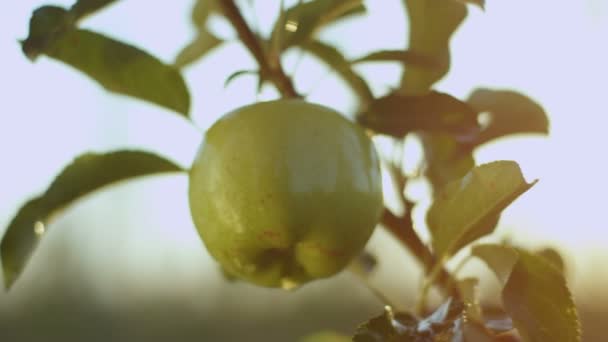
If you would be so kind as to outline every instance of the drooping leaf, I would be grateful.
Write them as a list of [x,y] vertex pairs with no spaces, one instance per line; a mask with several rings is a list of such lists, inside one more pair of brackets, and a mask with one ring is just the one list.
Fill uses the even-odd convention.
[[274,45],[279,48],[278,53],[292,46],[304,44],[312,40],[320,29],[339,20],[352,15],[362,13],[366,10],[363,4],[363,0],[315,0],[307,2],[301,2],[286,10],[277,21],[271,35],[271,41],[275,41]]
[[328,331],[324,331],[318,333],[307,336],[299,340],[299,342],[352,342],[351,337],[340,334],[335,332]]
[[525,342],[542,342],[546,341],[561,342],[574,342],[581,341],[580,325],[576,308],[562,273],[543,257],[518,249],[518,259],[514,265],[508,280],[502,292],[502,298],[505,310],[513,319],[514,324]]
[[393,93],[374,100],[370,105],[366,113],[359,117],[358,121],[365,126],[379,132],[401,138],[407,134],[415,131],[444,132],[456,135],[468,135],[478,130],[477,113],[467,104],[447,94],[433,91],[427,94],[418,96],[410,96]]
[[424,133],[420,135],[423,145],[426,163],[425,174],[433,188],[433,194],[436,195],[444,188],[446,184],[463,177],[476,165],[470,149],[458,141],[453,135],[446,133]]
[[76,19],[80,19],[93,13],[113,3],[117,2],[117,0],[79,0],[70,8],[70,12],[74,15]]
[[492,269],[504,286],[502,292],[503,307],[525,342],[535,342],[548,341],[565,342],[580,341],[580,325],[576,308],[562,272],[543,256],[536,253],[531,253],[521,249],[495,244],[474,246],[472,253],[483,261]]
[[87,153],[77,158],[60,173],[45,192],[40,196],[29,201],[20,209],[9,225],[0,245],[0,250],[6,286],[10,287],[22,271],[44,232],[52,217],[78,199],[108,185],[136,177],[163,173],[183,171],[180,167],[165,159],[150,153],[134,151],[119,151],[105,154]]
[[427,214],[427,223],[431,233],[433,250],[440,258],[451,255],[464,246],[480,237],[489,234],[494,230],[497,216],[512,202],[535,184],[526,182],[517,163],[510,161],[498,161],[479,166],[474,168],[461,179],[448,184],[434,200]]
[[39,55],[43,54],[72,66],[95,80],[107,90],[145,100],[176,111],[184,115],[188,114],[190,103],[190,97],[185,83],[179,71],[173,67],[163,64],[160,60],[137,48],[90,31],[74,29],[72,18],[65,10],[58,7],[46,6],[34,11],[30,24],[30,35],[23,43],[23,51],[30,59],[35,60]]
[[515,249],[506,245],[492,244],[482,244],[473,246],[471,253],[474,256],[480,259],[487,264],[490,269],[494,272],[503,285],[508,281],[511,272],[514,264],[517,262],[517,253]]
[[405,69],[401,84],[402,91],[406,94],[411,95],[425,94],[435,82],[442,78],[448,72],[450,65],[450,59],[449,42],[452,35],[467,15],[467,9],[465,4],[455,1],[417,0],[403,0],[406,7],[410,25],[409,36],[409,51],[435,59],[441,66],[431,69],[412,66]]
[[513,91],[505,90],[494,90],[481,88],[474,91],[470,96],[467,101],[477,112],[488,114],[489,124],[482,130],[471,144],[476,146],[507,135],[527,133],[540,134],[547,135],[549,130],[549,122],[543,107],[525,95]]
[[388,341],[395,342],[443,341],[450,342],[457,336],[462,335],[460,331],[463,327],[462,323],[464,306],[462,302],[449,298],[447,301],[426,318],[419,320],[415,317],[406,313],[393,313],[390,307],[386,307],[385,312],[381,315],[370,320],[359,326],[353,338],[354,342],[384,342]]
[[192,22],[197,30],[197,34],[193,41],[181,50],[175,60],[174,65],[179,68],[182,68],[198,60],[203,57],[214,48],[220,45],[223,41],[210,32],[207,27],[208,20],[211,14],[216,13],[221,13],[218,9],[217,0],[197,0],[192,11]]
[[421,67],[432,68],[440,66],[440,63],[432,58],[428,57],[406,50],[380,50],[382,51],[377,51],[351,61],[351,64],[357,64],[369,62],[396,62],[408,65],[415,65]]
[[373,94],[365,81],[352,68],[350,64],[339,50],[332,46],[319,41],[313,41],[301,46],[306,51],[319,59],[333,69],[353,90],[358,96],[361,101],[366,102],[373,100]]

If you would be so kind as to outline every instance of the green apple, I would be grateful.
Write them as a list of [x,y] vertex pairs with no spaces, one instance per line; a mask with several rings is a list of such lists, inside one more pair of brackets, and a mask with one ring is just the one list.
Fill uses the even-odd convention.
[[362,129],[332,109],[300,100],[278,100],[245,106],[222,117],[207,132],[189,173],[189,203],[195,225],[208,251],[230,275],[261,286],[291,288],[311,280],[332,276],[339,272],[361,251],[371,235],[383,209],[383,205],[379,161],[372,142]]

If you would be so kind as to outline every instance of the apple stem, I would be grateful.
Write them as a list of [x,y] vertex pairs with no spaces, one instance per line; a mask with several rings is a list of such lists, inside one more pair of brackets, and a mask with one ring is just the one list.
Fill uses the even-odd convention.
[[288,98],[297,98],[301,97],[296,91],[292,81],[283,70],[280,62],[276,63],[271,63],[270,59],[260,42],[260,38],[253,32],[247,23],[233,0],[220,0],[219,3],[225,15],[237,32],[240,39],[256,60],[260,67],[259,76],[270,80],[276,87],[283,97]]

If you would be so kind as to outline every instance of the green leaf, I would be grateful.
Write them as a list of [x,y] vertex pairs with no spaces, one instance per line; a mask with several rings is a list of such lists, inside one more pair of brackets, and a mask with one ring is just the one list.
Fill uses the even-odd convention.
[[190,98],[186,85],[179,71],[173,67],[163,64],[160,60],[137,48],[90,31],[75,29],[73,25],[73,18],[65,9],[51,6],[45,6],[34,11],[30,23],[30,35],[22,44],[23,51],[31,60],[35,60],[41,53],[67,64],[79,70],[95,80],[107,90],[145,100],[187,115],[189,110]]
[[325,63],[331,68],[350,86],[360,99],[362,102],[368,102],[373,100],[373,95],[365,80],[352,69],[350,64],[339,50],[332,46],[319,41],[313,41],[301,46],[304,50],[313,55]]
[[104,154],[92,153],[84,154],[76,159],[62,171],[43,194],[27,202],[18,212],[9,225],[0,245],[0,250],[5,280],[7,288],[11,286],[24,268],[30,256],[33,252],[51,219],[55,215],[78,199],[105,186],[136,177],[162,173],[184,171],[180,167],[169,161],[153,154],[135,151],[120,151]]
[[562,273],[543,257],[518,249],[518,259],[514,265],[508,280],[502,292],[502,298],[505,310],[512,318],[515,326],[525,342],[542,342],[546,341],[559,342],[568,342],[581,341],[580,325],[576,308]]
[[490,269],[494,272],[503,285],[508,281],[512,269],[517,260],[518,255],[515,249],[506,245],[492,244],[480,244],[473,247],[471,251],[472,255],[480,259],[487,264]]
[[425,170],[425,175],[433,186],[433,194],[437,195],[448,183],[463,177],[476,165],[472,154],[470,148],[456,140],[453,135],[445,133],[425,133],[420,135],[424,150],[427,166]]
[[198,34],[195,39],[181,50],[175,60],[174,65],[178,68],[182,68],[200,59],[213,49],[221,44],[223,41],[211,33],[205,28],[198,30]]
[[493,232],[498,215],[512,202],[531,187],[534,183],[526,183],[517,163],[510,161],[497,161],[473,168],[468,174],[461,179],[448,184],[434,200],[427,214],[427,222],[432,238],[433,249],[439,259],[456,253],[459,249],[478,238]]
[[415,65],[428,68],[439,67],[439,63],[431,58],[406,50],[380,50],[382,51],[377,51],[351,61],[351,64],[357,64],[369,62],[397,62],[409,65]]
[[104,7],[116,2],[118,0],[79,0],[70,8],[70,12],[78,19],[82,18],[91,14],[99,10]]
[[448,72],[450,65],[449,41],[452,35],[467,15],[467,9],[465,4],[455,1],[417,0],[403,0],[407,9],[410,27],[409,34],[409,50],[414,53],[432,58],[440,63],[440,67],[432,69],[413,66],[406,68],[402,80],[401,87],[404,92],[409,95],[424,94],[430,89],[432,85],[444,76]]
[[321,332],[307,336],[299,340],[301,342],[350,342],[353,340],[349,337],[335,332],[327,331],[323,331],[325,332]]
[[444,132],[463,135],[468,135],[478,130],[477,113],[467,104],[447,94],[433,91],[427,94],[418,96],[410,96],[393,93],[373,101],[364,115],[358,117],[359,123],[380,133],[391,135],[400,138],[411,132],[416,131]]
[[515,326],[525,342],[537,342],[546,341],[565,342],[580,341],[580,325],[576,308],[562,272],[544,256],[508,246],[492,244],[474,246],[472,254],[484,261],[494,272],[503,284],[502,297],[504,309],[512,319]]
[[226,87],[233,81],[239,77],[245,75],[259,75],[259,71],[257,70],[240,70],[233,73],[228,76],[224,83],[224,87]]
[[315,0],[307,2],[301,2],[285,11],[276,22],[271,35],[271,41],[279,41],[272,44],[279,47],[279,53],[289,47],[306,43],[314,38],[317,32],[322,28],[339,20],[355,14],[359,14],[365,11],[363,0]]
[[525,95],[513,91],[503,90],[494,90],[481,88],[475,90],[470,96],[467,101],[477,112],[486,113],[489,117],[489,122],[486,126],[475,139],[473,143],[476,146],[506,135],[525,133],[533,133],[546,135],[549,131],[549,122],[543,107]]
[[33,11],[29,26],[29,35],[27,39],[21,42],[23,51],[26,56],[33,61],[60,37],[70,30],[74,29],[74,17],[68,11],[63,8],[55,6],[43,6]]
[[213,49],[221,44],[223,40],[219,39],[208,30],[207,25],[209,16],[214,13],[222,13],[218,10],[217,1],[215,0],[197,0],[192,11],[192,23],[197,29],[197,35],[194,40],[181,50],[175,60],[174,65],[179,68],[182,68],[200,59]]

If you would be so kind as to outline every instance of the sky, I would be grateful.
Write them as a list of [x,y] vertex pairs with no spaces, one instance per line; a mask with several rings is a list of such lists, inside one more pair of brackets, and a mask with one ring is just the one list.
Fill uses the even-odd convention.
[[[551,117],[550,137],[520,137],[502,140],[477,152],[478,163],[502,159],[518,160],[528,180],[540,179],[539,183],[504,212],[498,235],[528,246],[552,245],[562,249],[573,269],[572,282],[581,292],[600,278],[597,267],[606,258],[607,226],[604,213],[608,186],[608,163],[603,149],[608,143],[605,97],[608,53],[604,43],[608,32],[608,3],[604,0],[522,0],[500,1],[488,0],[485,12],[471,6],[469,16],[452,41],[452,70],[436,87],[464,99],[476,87],[506,88],[524,92],[542,104]],[[0,72],[0,96],[3,119],[0,128],[0,153],[4,160],[0,169],[0,233],[25,199],[42,192],[61,168],[77,155],[90,150],[105,151],[123,148],[147,149],[168,157],[186,167],[190,164],[204,131],[222,114],[241,105],[277,96],[270,87],[255,95],[255,79],[246,76],[223,88],[224,80],[232,71],[255,67],[254,61],[238,43],[229,43],[184,71],[193,99],[192,114],[197,127],[193,127],[177,115],[150,104],[105,92],[101,87],[74,70],[43,57],[32,63],[23,56],[17,41],[27,36],[27,24],[32,11],[47,1],[16,0],[4,10],[0,22]],[[192,277],[192,269],[211,269],[213,264],[199,242],[189,216],[186,194],[187,182],[184,176],[147,178],[91,196],[68,211],[59,221],[65,229],[48,239],[68,238],[76,246],[73,251],[95,267],[120,260],[122,271],[146,269],[145,276],[154,278],[172,272],[174,277]],[[162,1],[124,0],[86,21],[84,26],[137,45],[169,63],[194,34],[188,19],[192,1]],[[399,0],[369,0],[367,17],[354,19],[320,33],[323,40],[338,43],[348,57],[357,57],[375,49],[402,48],[406,45],[404,13]],[[297,54],[287,54],[284,62],[289,73],[295,71],[296,87],[309,93],[308,99],[351,113],[353,97],[338,79],[326,73],[326,69],[305,58],[296,66]],[[383,94],[399,80],[399,68],[392,65],[368,65],[358,69],[371,83],[375,94]],[[262,32],[268,32],[279,1],[257,1],[255,14]],[[217,18],[213,27],[217,34],[228,39],[234,36],[230,27]],[[36,278],[34,270],[24,274],[23,288]],[[43,244],[38,259],[50,251]],[[72,1],[54,1],[57,5],[70,6]],[[380,244],[383,237],[375,238],[371,243]],[[85,219],[88,227],[79,227]]]

